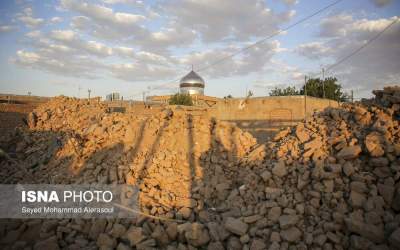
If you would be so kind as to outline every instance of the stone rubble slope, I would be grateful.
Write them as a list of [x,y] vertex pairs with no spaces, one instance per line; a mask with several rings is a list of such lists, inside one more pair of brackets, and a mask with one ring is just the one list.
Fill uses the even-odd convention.
[[[251,249],[400,249],[400,176],[399,87],[390,87],[376,92],[376,98],[315,114],[305,122],[281,131],[270,144],[260,145],[249,135],[231,124],[214,120],[203,116],[195,116],[178,109],[167,109],[155,116],[138,116],[132,114],[106,113],[106,107],[68,98],[57,98],[42,106],[28,117],[29,130],[19,129],[11,139],[5,151],[12,152],[1,163],[0,178],[10,183],[22,182],[49,183],[126,183],[140,186],[140,204],[143,212],[180,221],[155,220],[141,215],[137,219],[81,220],[77,219],[53,220],[6,220],[1,225],[2,239],[0,243],[4,248],[23,249],[30,244],[36,249]],[[33,237],[34,232],[40,232],[39,237]],[[16,163],[24,168],[19,170]]]
[[290,208],[297,210],[296,215],[300,213],[304,223],[294,223],[297,228],[304,227],[302,241],[308,245],[315,244],[325,248],[327,243],[335,247],[358,249],[399,249],[400,224],[400,121],[399,117],[400,105],[400,87],[389,87],[379,91],[374,91],[377,97],[354,104],[344,104],[340,109],[329,108],[322,112],[315,114],[310,118],[294,127],[282,130],[267,147],[272,151],[270,158],[277,161],[268,175],[276,176],[281,182],[277,185],[282,193],[287,196],[292,192],[302,198],[300,204],[291,203]]

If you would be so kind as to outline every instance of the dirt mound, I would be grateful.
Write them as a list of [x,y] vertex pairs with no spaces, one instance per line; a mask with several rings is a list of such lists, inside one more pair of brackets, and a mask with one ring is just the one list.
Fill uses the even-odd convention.
[[[138,116],[132,113],[108,113],[103,105],[63,97],[52,100],[48,105],[42,106],[29,116],[29,130],[19,129],[6,147],[7,155],[2,154],[1,183],[32,182],[51,183],[129,183],[140,187],[140,205],[144,213],[184,222],[159,220],[141,216],[132,220],[49,220],[38,222],[13,220],[3,223],[3,245],[17,247],[32,244],[41,249],[48,247],[100,249],[275,249],[396,249],[400,244],[400,149],[398,87],[378,91],[375,99],[318,113],[305,122],[281,131],[272,143],[257,146],[255,139],[230,123],[220,122],[205,116],[197,116],[178,108],[166,110],[151,116]],[[29,238],[36,229],[41,236]]]

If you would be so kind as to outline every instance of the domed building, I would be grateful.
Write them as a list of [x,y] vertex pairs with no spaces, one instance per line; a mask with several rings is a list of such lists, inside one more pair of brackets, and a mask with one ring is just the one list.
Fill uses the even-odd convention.
[[180,80],[180,92],[181,94],[198,95],[204,95],[205,82],[204,81],[197,73],[192,70]]
[[[202,77],[192,70],[188,74],[181,78],[179,86],[179,94],[188,94],[192,96],[193,105],[203,107],[211,107],[217,104],[219,98],[204,95],[205,82]],[[170,99],[174,95],[166,95],[162,96],[150,96],[146,97],[146,102],[154,104],[168,104]]]

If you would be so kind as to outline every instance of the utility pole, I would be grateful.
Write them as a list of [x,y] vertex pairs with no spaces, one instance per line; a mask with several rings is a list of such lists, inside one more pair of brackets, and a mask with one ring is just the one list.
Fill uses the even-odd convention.
[[307,120],[307,76],[305,76],[304,92],[304,110],[305,120]]
[[91,89],[88,89],[88,98],[90,101],[91,93]]
[[325,70],[326,69],[322,68],[322,78],[323,92],[323,97],[325,100]]
[[354,100],[353,89],[352,91],[351,89],[351,101],[353,104]]

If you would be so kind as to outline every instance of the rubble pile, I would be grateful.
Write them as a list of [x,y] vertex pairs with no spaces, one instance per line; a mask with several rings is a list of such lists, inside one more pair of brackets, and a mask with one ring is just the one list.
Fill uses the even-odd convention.
[[1,244],[4,248],[23,249],[31,244],[37,249],[202,249],[400,249],[400,165],[399,88],[393,87],[376,92],[376,98],[315,114],[304,122],[283,130],[267,145],[258,145],[252,136],[229,123],[217,121],[204,115],[193,115],[178,108],[168,109],[154,115],[140,116],[130,113],[107,113],[105,107],[100,104],[88,103],[67,98],[57,98],[33,112],[28,119],[29,129],[18,129],[5,147],[1,162],[0,177],[3,183],[126,183],[140,187],[140,207],[142,212],[157,218],[141,215],[134,219],[7,220],[1,223]]
[[289,208],[296,210],[295,214],[301,218],[292,224],[299,228],[303,227],[302,243],[324,247],[337,247],[357,249],[398,249],[400,229],[400,127],[398,113],[400,105],[400,87],[390,87],[380,91],[374,91],[376,98],[354,104],[345,104],[340,108],[328,108],[294,127],[282,130],[267,147],[272,151],[269,158],[276,161],[269,174],[276,178],[271,184],[278,187],[281,193],[280,198],[293,194],[295,199],[289,202]]

